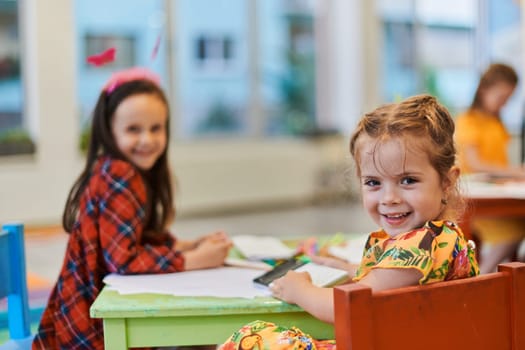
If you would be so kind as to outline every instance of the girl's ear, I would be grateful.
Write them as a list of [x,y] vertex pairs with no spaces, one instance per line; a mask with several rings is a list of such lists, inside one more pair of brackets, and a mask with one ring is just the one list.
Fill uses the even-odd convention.
[[460,168],[457,166],[453,166],[448,172],[446,178],[443,179],[443,185],[442,183],[443,191],[447,194],[456,184],[460,175]]

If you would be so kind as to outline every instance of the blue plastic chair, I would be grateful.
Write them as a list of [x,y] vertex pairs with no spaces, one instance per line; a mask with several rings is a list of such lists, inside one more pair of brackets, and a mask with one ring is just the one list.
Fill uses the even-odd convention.
[[7,297],[8,319],[9,334],[10,340],[6,343],[0,345],[0,350],[25,349],[30,349],[33,337],[30,332],[30,326],[28,296],[25,261],[24,236],[24,226],[20,223],[10,223],[2,226],[2,231],[0,231],[0,299]]

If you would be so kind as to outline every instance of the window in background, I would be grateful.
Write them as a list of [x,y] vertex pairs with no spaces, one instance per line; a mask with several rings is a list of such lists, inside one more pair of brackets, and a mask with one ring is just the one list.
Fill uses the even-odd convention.
[[210,34],[212,35],[201,35],[196,41],[196,59],[199,69],[204,70],[222,70],[227,69],[229,65],[231,65],[234,57],[233,54],[233,40],[226,36],[216,35]]
[[33,153],[35,148],[34,144],[25,125],[23,108],[24,104],[23,87],[20,59],[19,17],[18,1],[12,1],[2,0],[0,3],[0,41],[3,45],[0,45],[0,155],[24,154]]
[[258,2],[258,9],[260,44],[260,69],[261,75],[260,88],[265,122],[264,131],[271,135],[306,135],[314,133],[317,128],[316,124],[315,35],[314,30],[315,12],[314,1],[301,0],[297,1],[266,0]]
[[[118,36],[109,34],[107,35],[96,35],[86,34],[84,42],[85,48],[86,56],[90,56],[98,54],[110,48],[114,48],[119,53],[115,55],[114,61],[103,66],[104,68],[111,69],[122,69],[136,65],[135,64],[136,55],[135,50],[135,37],[131,35],[127,36]],[[99,67],[95,68],[88,65],[87,61],[85,61],[85,65],[94,69],[100,69]]]
[[175,70],[179,114],[177,122],[177,134],[179,138],[247,136],[253,117],[248,113],[250,102],[250,82],[249,51],[248,44],[250,39],[249,1],[241,0],[179,0],[174,3],[172,14],[174,23],[171,33],[177,49],[173,51],[173,62]]
[[179,136],[187,138],[217,136],[232,136],[305,135],[315,128],[315,100],[314,21],[312,1],[268,0],[251,1],[239,0],[179,0],[174,10],[176,26],[173,31],[178,50],[175,55],[177,70],[177,86],[180,102]]
[[[108,2],[101,0],[77,0],[75,4],[79,63],[77,75],[81,118],[83,125],[87,125],[98,94],[105,81],[114,70],[134,65],[150,67],[162,76],[164,86],[174,87],[169,93],[172,109],[174,136],[180,138],[238,137],[278,135],[305,135],[315,129],[315,70],[314,9],[311,0],[155,0],[116,0]],[[97,68],[85,64],[86,56],[106,50],[115,46],[117,61],[113,64]],[[153,62],[149,58],[159,33],[163,33],[159,53]]]
[[471,0],[410,0],[400,1],[376,0],[377,10],[382,22],[384,38],[384,47],[382,51],[383,73],[382,78],[384,82],[383,99],[387,101],[393,101],[415,94],[426,92],[433,94],[455,114],[461,111],[470,104],[473,92],[477,83],[479,67],[479,49],[477,45],[478,2]]
[[[79,104],[79,117],[81,121],[81,134],[80,147],[85,148],[89,130],[89,122],[99,94],[102,87],[113,72],[137,65],[149,68],[159,74],[165,87],[169,87],[169,80],[166,68],[165,32],[166,28],[165,5],[164,0],[75,0],[75,15],[77,51],[78,60],[77,69],[77,87]],[[100,67],[96,67],[86,64],[87,56],[100,53],[112,47],[116,49],[115,62]],[[158,51],[152,60],[152,54],[158,47]]]

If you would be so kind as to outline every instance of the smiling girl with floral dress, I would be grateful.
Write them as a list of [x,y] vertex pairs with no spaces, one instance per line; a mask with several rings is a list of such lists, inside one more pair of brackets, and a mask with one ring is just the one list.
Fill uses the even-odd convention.
[[[313,257],[315,262],[346,269],[354,276],[353,281],[370,287],[375,291],[475,276],[479,271],[473,248],[465,239],[459,227],[453,222],[459,215],[463,205],[457,186],[459,170],[456,166],[456,150],[453,139],[454,123],[448,111],[431,95],[419,95],[394,104],[383,106],[362,117],[350,141],[350,152],[354,158],[360,183],[363,206],[380,229],[370,234],[365,245],[361,262],[357,268],[344,261],[329,258]],[[286,327],[263,321],[254,321],[237,331],[221,346],[221,350],[313,349],[332,348],[336,345],[333,340],[316,340],[299,329]],[[287,302],[296,304],[320,320],[330,323],[334,322],[333,289],[314,286],[308,273],[291,271],[271,284],[273,296]]]

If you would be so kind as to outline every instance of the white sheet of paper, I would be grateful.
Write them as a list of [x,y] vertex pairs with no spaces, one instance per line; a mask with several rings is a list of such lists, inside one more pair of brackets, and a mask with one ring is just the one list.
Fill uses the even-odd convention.
[[329,253],[334,256],[347,261],[354,264],[358,264],[361,262],[364,248],[369,234],[364,234],[348,239],[342,246],[331,246],[329,249]]
[[508,181],[504,183],[492,183],[480,181],[477,181],[475,177],[471,176],[464,176],[462,179],[462,190],[464,195],[471,198],[510,198],[525,199],[525,182],[521,181]]
[[292,257],[294,250],[286,246],[279,238],[271,236],[243,235],[232,236],[232,240],[235,246],[246,259],[251,260],[274,259],[286,259]]
[[344,281],[348,279],[348,272],[344,270],[314,263],[310,262],[294,270],[300,272],[308,272],[310,275],[313,284],[319,287],[325,287],[334,285]]
[[219,268],[163,274],[135,275],[122,275],[112,274],[108,275],[104,278],[104,282],[110,289],[118,291],[121,294],[135,294],[144,293],[165,294],[179,296],[200,296],[253,298],[259,296],[268,296],[269,292],[255,287],[253,283],[253,279],[261,274],[261,270],[255,269],[232,267],[221,267]]

